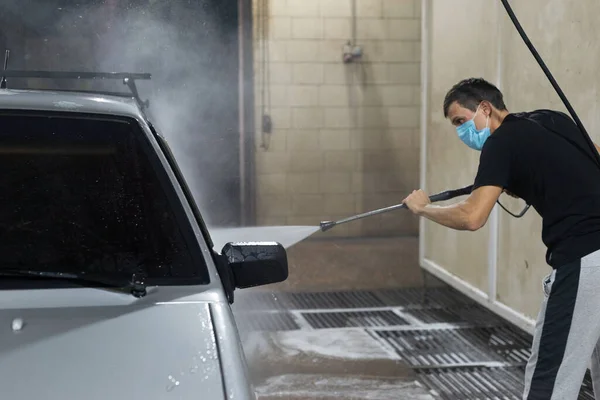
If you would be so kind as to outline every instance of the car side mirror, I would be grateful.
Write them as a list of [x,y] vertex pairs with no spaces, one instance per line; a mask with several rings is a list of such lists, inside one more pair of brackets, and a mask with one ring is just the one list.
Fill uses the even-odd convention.
[[222,249],[221,254],[226,260],[228,269],[231,271],[234,288],[247,288],[281,282],[285,281],[288,276],[288,266],[287,253],[285,249],[281,244],[274,242],[252,242],[248,243],[227,243]]

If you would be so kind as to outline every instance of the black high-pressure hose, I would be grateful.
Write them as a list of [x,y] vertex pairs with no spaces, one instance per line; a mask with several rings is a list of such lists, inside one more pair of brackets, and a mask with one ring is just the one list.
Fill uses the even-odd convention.
[[508,0],[501,0],[501,1],[516,29],[536,60],[569,112],[588,144],[600,168],[600,156],[596,150],[593,142],[580,119],[563,92],[534,46],[531,42],[520,24],[509,3]]

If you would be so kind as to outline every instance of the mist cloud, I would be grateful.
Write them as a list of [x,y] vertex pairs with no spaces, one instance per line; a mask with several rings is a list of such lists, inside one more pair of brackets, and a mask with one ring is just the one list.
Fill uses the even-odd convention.
[[[63,70],[81,69],[103,71],[151,72],[151,82],[139,82],[138,87],[143,100],[150,99],[150,114],[154,124],[169,141],[183,172],[203,211],[227,207],[222,188],[231,180],[231,159],[237,156],[237,151],[223,151],[224,146],[215,146],[220,142],[237,137],[237,111],[232,109],[232,90],[235,84],[225,71],[232,66],[229,57],[223,57],[224,53],[230,54],[236,39],[235,21],[229,28],[209,8],[196,1],[154,1],[149,5],[128,7],[111,10],[108,1],[99,1],[96,5],[60,7],[54,6],[48,1],[2,1],[2,13],[9,13],[23,19],[32,31],[46,40],[42,48],[34,46],[23,49],[11,49],[14,53],[25,51],[24,58],[29,60],[28,69],[39,69],[38,62]],[[121,82],[95,84],[105,90],[126,91]],[[212,213],[203,213],[209,224],[224,225],[228,222],[215,220]],[[94,43],[91,48],[80,48],[86,43]],[[52,43],[60,42],[58,46],[51,47]]]

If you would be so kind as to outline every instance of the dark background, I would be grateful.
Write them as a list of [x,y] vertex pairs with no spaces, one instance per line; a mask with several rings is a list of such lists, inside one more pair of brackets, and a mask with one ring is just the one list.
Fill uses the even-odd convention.
[[[208,224],[216,226],[236,226],[253,222],[252,163],[248,162],[240,169],[240,152],[244,152],[245,160],[252,160],[253,136],[251,9],[249,0],[244,13],[244,61],[248,68],[244,70],[246,139],[240,142],[238,0],[167,1],[163,0],[90,0],[84,1],[62,0],[3,0],[0,6],[0,50],[11,49],[9,69],[149,72],[153,74],[151,83],[139,82],[141,98],[150,100],[149,116],[170,142]],[[102,89],[124,91],[126,87],[118,83],[70,82],[51,82],[35,80],[9,80],[9,87],[28,88]],[[242,197],[241,186],[242,172],[245,173],[245,190]]]

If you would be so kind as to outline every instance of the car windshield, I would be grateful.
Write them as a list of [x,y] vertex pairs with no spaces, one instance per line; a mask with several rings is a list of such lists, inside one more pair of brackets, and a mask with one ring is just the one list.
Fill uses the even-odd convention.
[[0,115],[0,270],[20,270],[120,276],[143,274],[149,284],[199,284],[208,282],[208,273],[190,224],[169,180],[149,142],[136,122],[132,120],[83,116],[28,114]]

